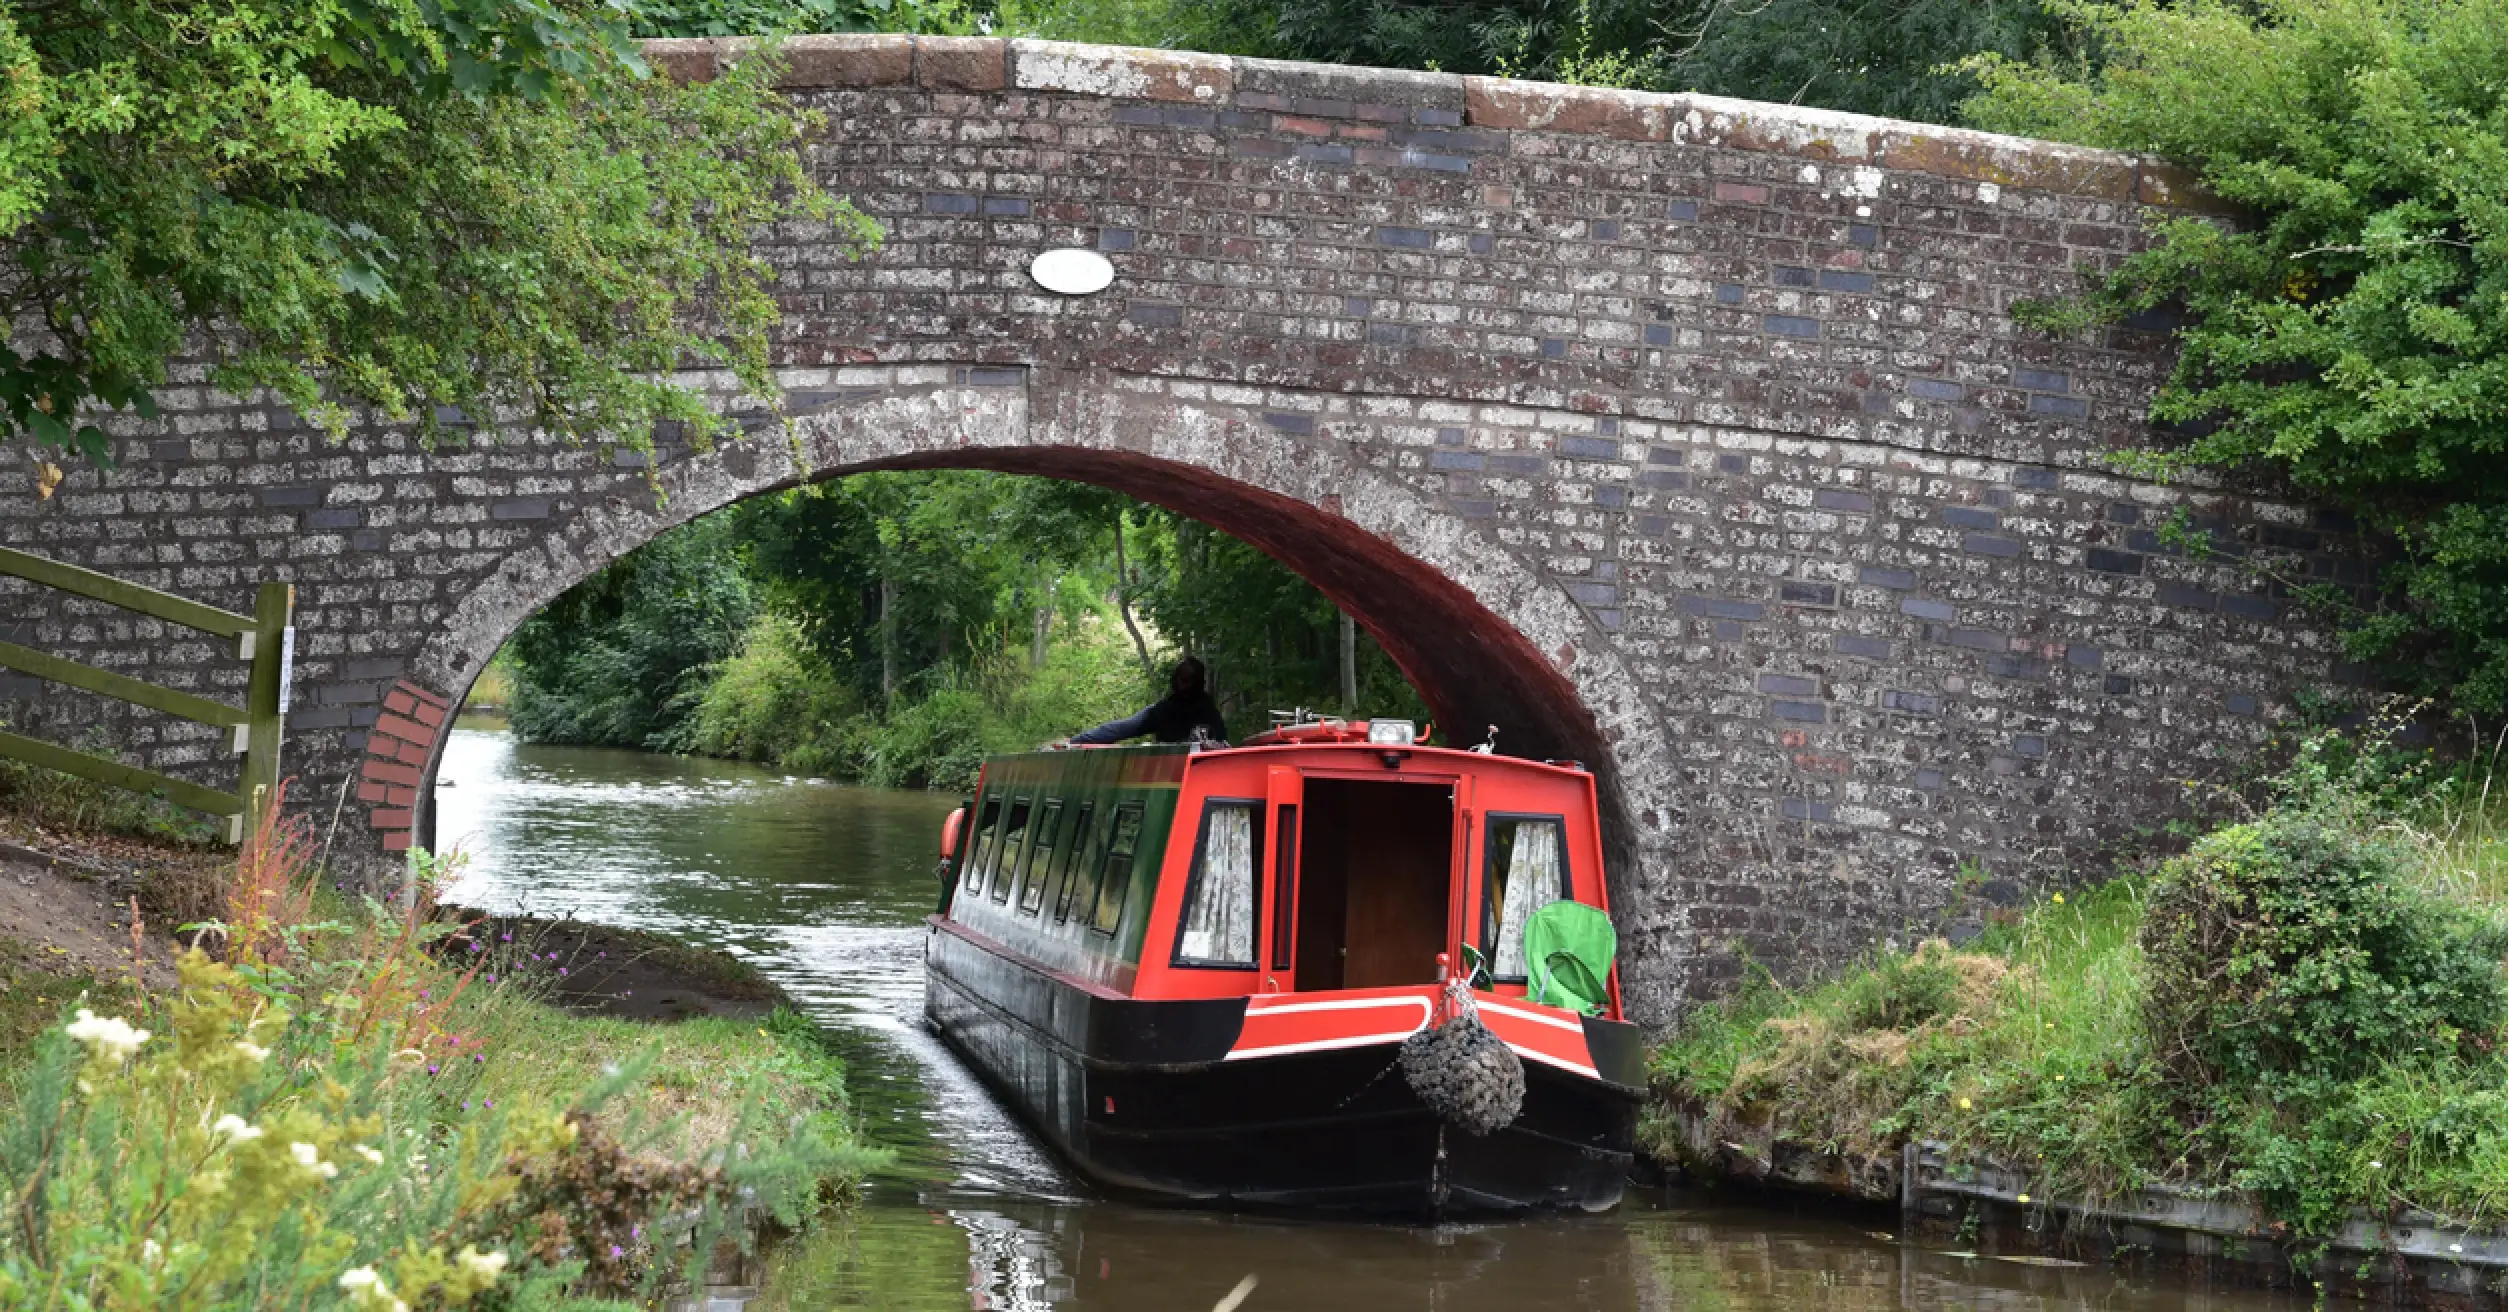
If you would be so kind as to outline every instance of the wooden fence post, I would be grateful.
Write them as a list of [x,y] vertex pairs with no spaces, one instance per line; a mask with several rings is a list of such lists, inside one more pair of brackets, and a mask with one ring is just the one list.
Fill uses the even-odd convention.
[[242,842],[243,830],[257,822],[262,809],[273,801],[280,778],[280,759],[288,683],[292,677],[292,586],[284,583],[262,583],[258,589],[251,640],[251,664],[245,710],[247,715],[244,767],[237,791],[245,804],[244,812],[230,821],[230,841]]

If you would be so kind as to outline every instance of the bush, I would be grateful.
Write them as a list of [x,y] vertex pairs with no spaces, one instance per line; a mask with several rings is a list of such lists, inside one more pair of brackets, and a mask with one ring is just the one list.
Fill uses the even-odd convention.
[[859,711],[853,697],[791,619],[769,610],[760,614],[742,637],[738,652],[715,668],[695,709],[688,734],[689,749],[702,754],[785,765],[816,772],[827,768],[825,740]]
[[[2297,589],[2342,624],[2351,657],[2379,662],[2393,678],[2488,712],[2508,705],[2508,489],[2499,476],[2500,377],[2508,361],[2508,245],[2498,240],[2500,163],[2508,150],[2508,32],[2508,0],[2083,0],[2057,7],[2101,62],[1971,60],[1986,89],[1967,109],[1979,126],[2158,156],[2198,172],[2205,188],[2245,212],[2234,227],[2189,214],[2157,220],[2151,247],[2124,258],[2083,302],[2017,309],[2026,320],[2059,332],[2099,327],[2142,313],[2182,320],[2174,369],[2150,409],[2181,438],[2142,457],[2149,468],[2287,479],[2306,500],[2348,513],[2383,539],[2377,587],[2354,589],[2320,581]],[[2268,578],[2291,579],[2287,564],[2260,552],[2246,562]]]
[[2487,1042],[2508,1012],[2499,969],[2508,934],[2497,920],[2466,907],[2438,902],[2410,888],[2393,845],[2308,814],[2280,814],[2215,832],[2166,867],[2151,894],[2142,933],[2148,981],[2142,1019],[2151,1053],[2189,1102],[2223,1085],[2311,1097],[2408,1053],[2450,1056]]

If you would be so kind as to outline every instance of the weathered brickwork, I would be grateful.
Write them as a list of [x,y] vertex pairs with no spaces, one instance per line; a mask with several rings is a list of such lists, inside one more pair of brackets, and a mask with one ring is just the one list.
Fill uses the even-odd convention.
[[[1194,513],[1279,555],[1363,618],[1466,740],[1495,722],[1503,749],[1590,761],[1603,782],[1632,993],[1653,1019],[1729,974],[1739,944],[1761,960],[1805,964],[1938,924],[1966,863],[2013,882],[2048,879],[2176,804],[2181,784],[2250,749],[2295,690],[2340,676],[2330,644],[2283,600],[2289,581],[2360,581],[2342,526],[2273,500],[2137,482],[2113,470],[2167,358],[2156,330],[2061,342],[2022,332],[2009,311],[2130,250],[2151,207],[2200,204],[2166,171],[2097,152],[1796,109],[1444,76],[974,39],[810,38],[790,48],[788,92],[825,116],[813,167],[888,228],[886,246],[856,263],[804,225],[774,233],[791,442],[770,428],[710,454],[661,434],[658,502],[640,462],[515,434],[426,453],[408,432],[375,425],[332,447],[266,399],[217,396],[186,372],[164,396],[165,420],[120,428],[121,469],[75,472],[54,498],[0,494],[0,540],[233,607],[264,577],[300,585],[291,767],[300,805],[364,825],[339,841],[380,857],[427,835],[425,786],[447,710],[514,625],[591,570],[673,524],[746,495],[867,467],[982,467],[1089,479]],[[0,595],[10,636],[179,686],[238,695],[242,668],[208,640],[14,589]],[[65,739],[99,727],[160,768],[227,770],[215,737],[5,679],[16,720]],[[1060,298],[1027,280],[1028,260],[1062,245],[1106,252],[1117,281],[1097,297]],[[656,62],[678,77],[710,77],[736,45],[655,43]],[[2171,515],[2214,546],[2198,560],[2172,546]]]

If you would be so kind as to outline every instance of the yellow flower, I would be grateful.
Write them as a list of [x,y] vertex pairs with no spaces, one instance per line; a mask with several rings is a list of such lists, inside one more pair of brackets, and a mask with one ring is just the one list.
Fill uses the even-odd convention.
[[2017,1201],[2021,1204],[2028,1204],[2031,1200],[2029,1195],[2025,1193],[2017,1194]]
[[2057,905],[2063,905],[2066,899],[2062,893],[2058,892],[2052,895],[2052,902]]
[[1965,1111],[1973,1109],[1972,1101],[1967,1097],[1961,1097],[1958,1101],[1958,1105],[1961,1110]]

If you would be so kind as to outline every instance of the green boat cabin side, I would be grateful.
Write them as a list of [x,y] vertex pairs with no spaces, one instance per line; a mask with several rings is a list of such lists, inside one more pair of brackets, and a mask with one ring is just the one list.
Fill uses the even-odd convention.
[[[1591,775],[1578,766],[1419,746],[1390,751],[1358,741],[1264,743],[1202,752],[1180,745],[1042,751],[995,758],[986,764],[975,795],[945,831],[943,919],[1100,990],[1150,1000],[1325,992],[1435,983],[1458,947],[1470,946],[1484,963],[1483,988],[1522,996],[1521,925],[1528,910],[1558,898],[1609,910]],[[1620,1017],[1615,968],[1605,1016]]]

